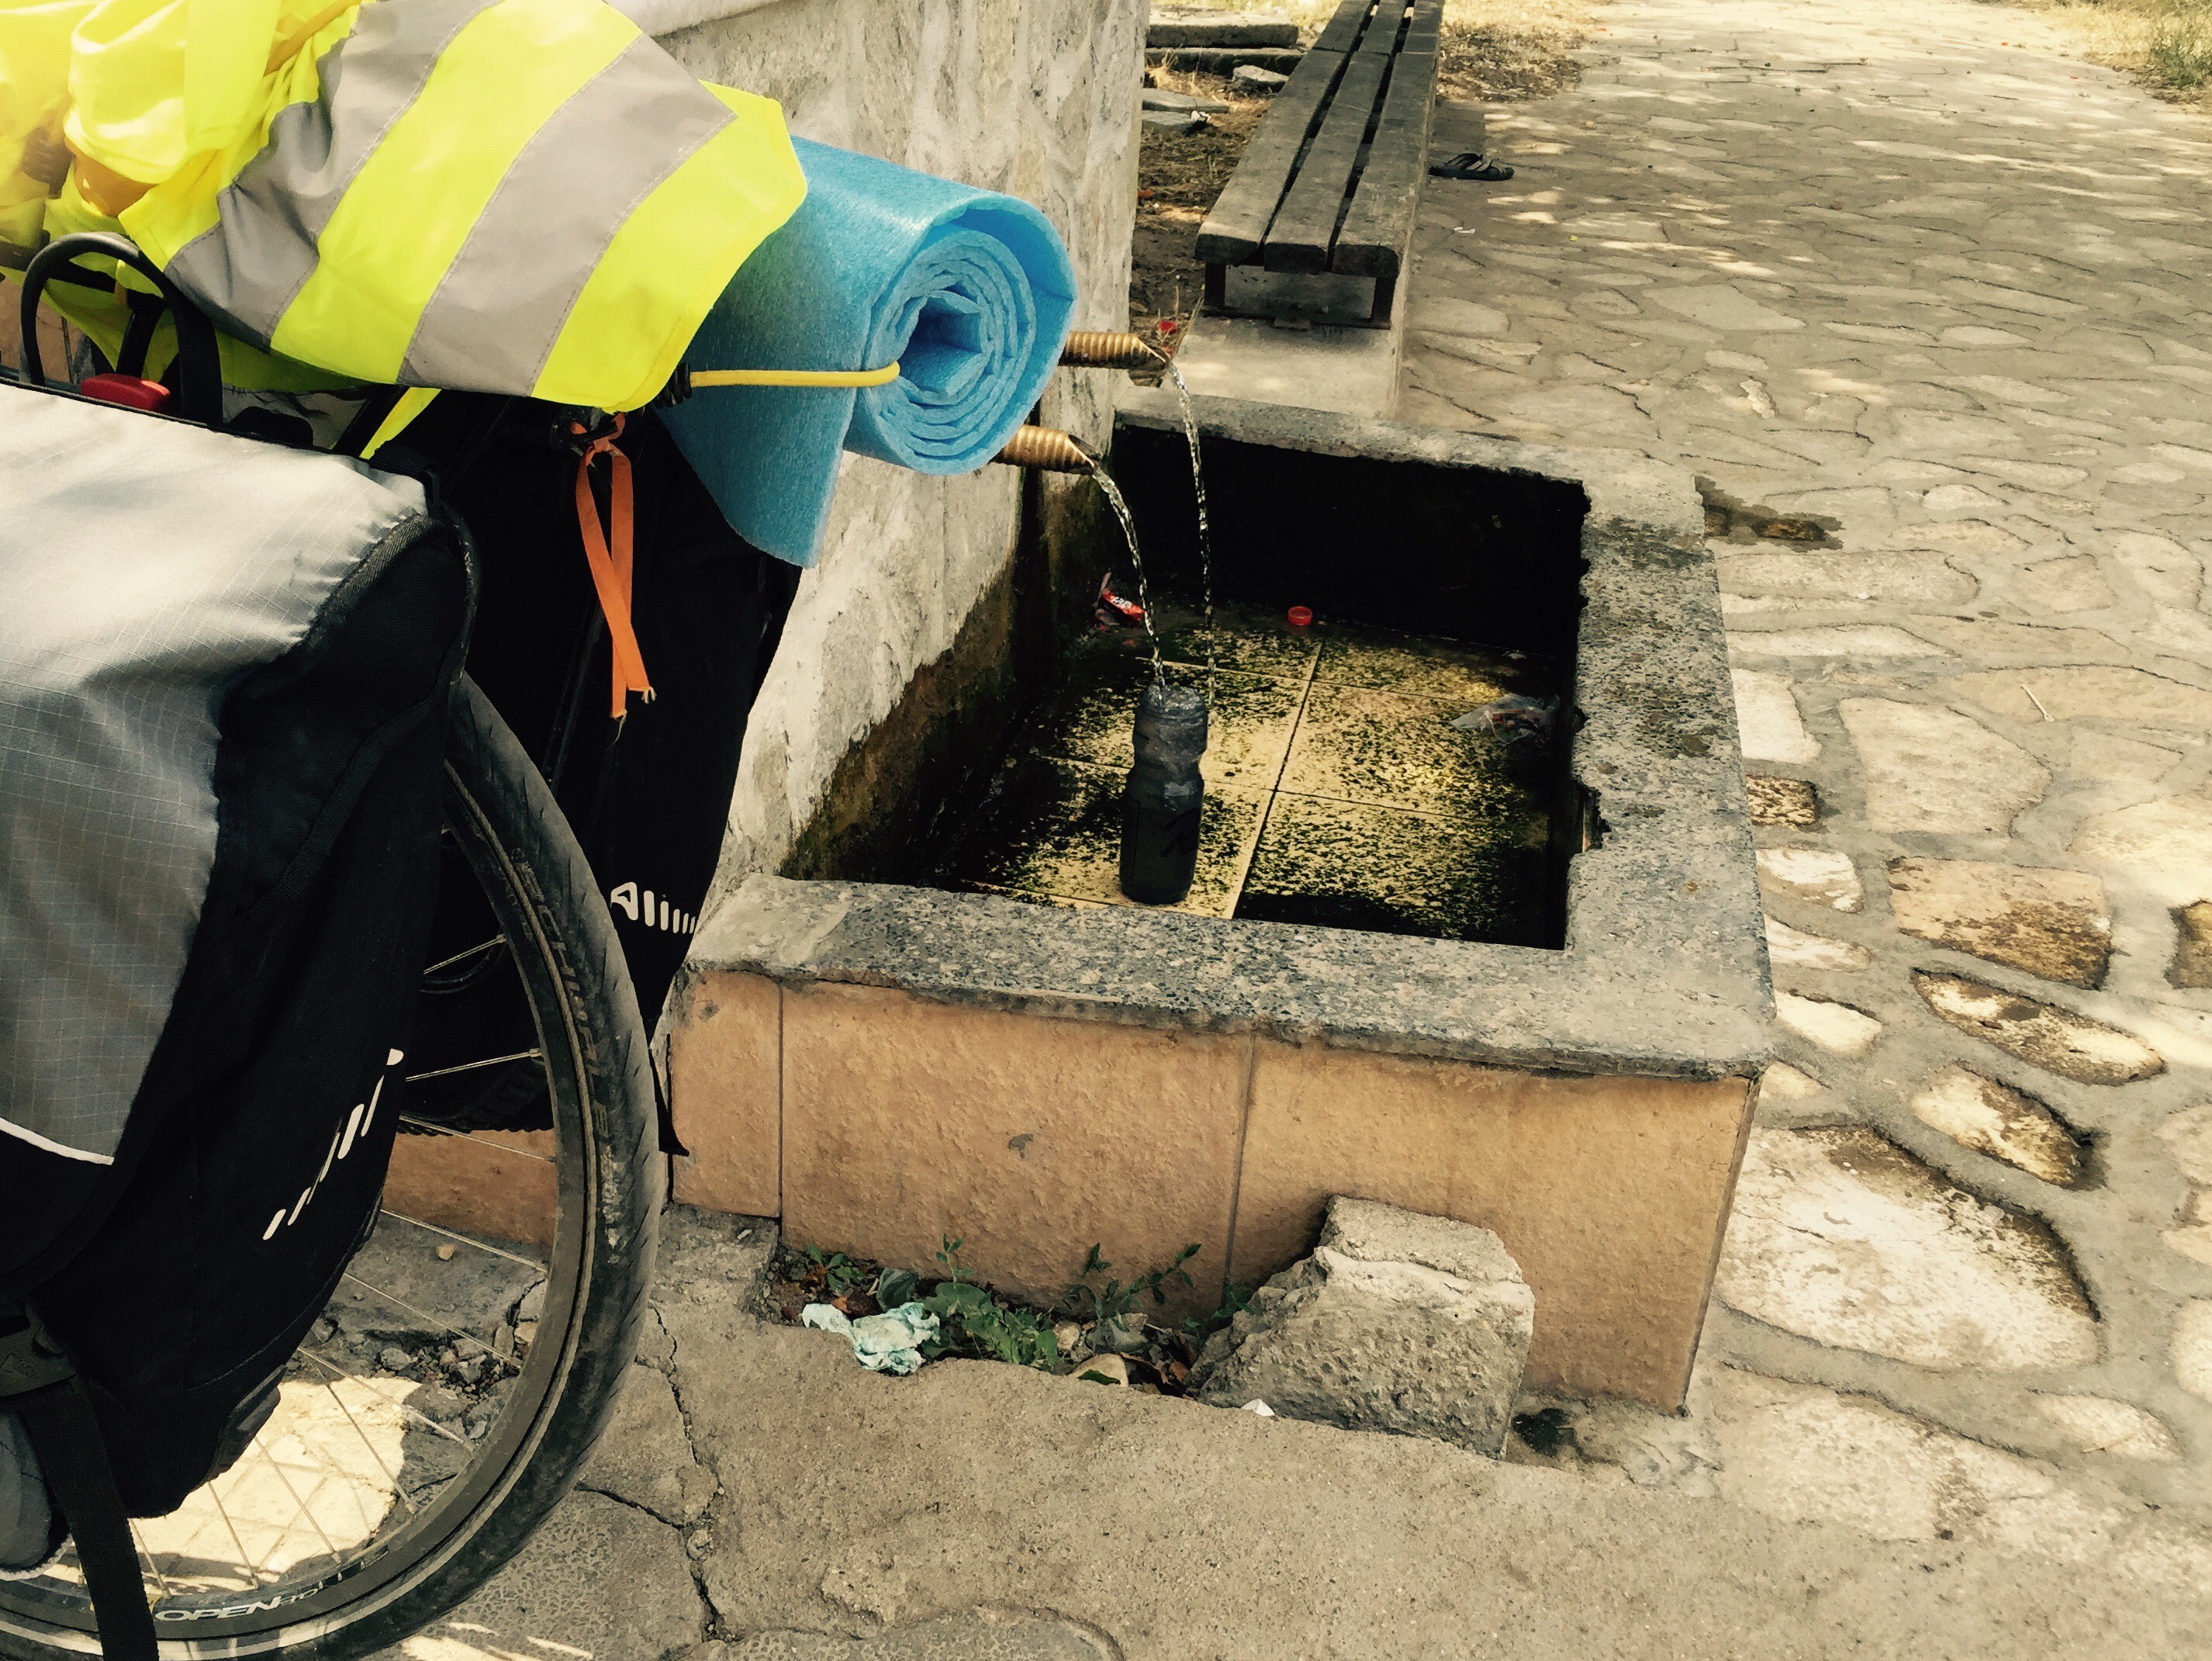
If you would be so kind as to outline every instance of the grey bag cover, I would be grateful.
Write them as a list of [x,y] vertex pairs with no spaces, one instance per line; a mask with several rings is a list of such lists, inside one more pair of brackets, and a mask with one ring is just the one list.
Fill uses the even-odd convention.
[[217,716],[228,688],[300,644],[347,580],[421,533],[427,514],[421,485],[341,458],[246,441],[198,428],[0,384],[0,1131],[70,1159],[111,1163],[182,976],[216,858]]

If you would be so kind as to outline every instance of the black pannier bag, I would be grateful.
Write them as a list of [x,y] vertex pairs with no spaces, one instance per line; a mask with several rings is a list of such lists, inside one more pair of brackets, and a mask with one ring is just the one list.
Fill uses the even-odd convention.
[[162,1515],[235,1457],[275,1402],[276,1379],[374,1219],[402,1096],[403,1062],[435,900],[445,719],[468,636],[473,581],[466,545],[411,478],[58,395],[0,384],[0,1311],[27,1309],[66,1353],[87,1390],[125,1510]]
[[[467,663],[470,674],[538,764],[591,864],[623,950],[647,1031],[653,1031],[703,910],[725,838],[749,715],[776,650],[800,573],[739,538],[652,412],[626,417],[618,442],[631,468],[635,553],[632,623],[655,697],[630,699],[621,720],[611,715],[610,641],[583,548],[576,496],[580,441],[566,413],[526,404],[488,423],[482,405],[447,393],[404,438],[435,459],[448,508],[468,528],[479,565],[480,594]],[[449,976],[434,978],[409,1047],[429,1071],[526,1050],[535,1040],[517,984],[495,961],[464,959]],[[415,1110],[453,1127],[527,1129],[548,1125],[540,1070],[524,1062],[506,1069],[457,1071],[417,1087]],[[495,934],[479,893],[453,869],[444,888],[432,960],[465,952]],[[595,508],[604,517],[611,507],[609,464],[603,459],[592,470]],[[674,1147],[663,1105],[663,1143]]]

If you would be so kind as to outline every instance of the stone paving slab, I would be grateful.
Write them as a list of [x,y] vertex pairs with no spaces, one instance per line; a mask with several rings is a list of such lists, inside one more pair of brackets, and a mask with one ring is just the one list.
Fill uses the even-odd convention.
[[2212,635],[2204,562],[2212,553],[2212,125],[2077,58],[2032,14],[1941,0],[1867,9],[1820,0],[1656,0],[1600,9],[1578,88],[1486,114],[1492,146],[1519,170],[1509,185],[1431,185],[1425,198],[1399,417],[1541,441],[1620,444],[1698,476],[1723,585],[1778,991],[1778,1038],[1686,1425],[1626,1431],[1611,1410],[1573,1403],[1583,1456],[1780,1517],[1825,1517],[1875,1536],[1927,1537],[1943,1506],[1913,1467],[1990,1498],[1947,1536],[2097,1561],[2129,1518],[2212,1515],[2212,1205],[2191,1136],[2212,1090],[2212,1007],[2191,953],[2212,898]]

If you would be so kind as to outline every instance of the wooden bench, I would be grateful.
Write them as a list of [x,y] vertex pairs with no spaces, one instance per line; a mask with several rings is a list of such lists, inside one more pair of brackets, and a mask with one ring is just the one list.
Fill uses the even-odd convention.
[[1443,0],[1344,0],[1271,107],[1200,229],[1195,252],[1206,268],[1206,309],[1230,315],[1225,274],[1231,265],[1257,266],[1271,273],[1372,278],[1371,326],[1388,326],[1410,241],[1426,165]]

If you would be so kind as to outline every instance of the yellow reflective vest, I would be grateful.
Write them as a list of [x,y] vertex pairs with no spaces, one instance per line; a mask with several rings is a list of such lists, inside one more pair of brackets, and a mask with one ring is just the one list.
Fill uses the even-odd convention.
[[[14,105],[0,91],[0,167],[10,167],[12,129],[66,112],[61,134],[76,160],[66,186],[41,211],[46,233],[118,226],[232,334],[272,356],[346,380],[506,392],[621,411],[646,403],[662,386],[737,266],[799,206],[805,184],[774,101],[700,82],[603,0],[0,0],[0,71],[40,54]],[[20,173],[0,192],[0,236],[14,237],[25,195]],[[70,14],[63,99],[55,99],[52,45],[58,18]]]

